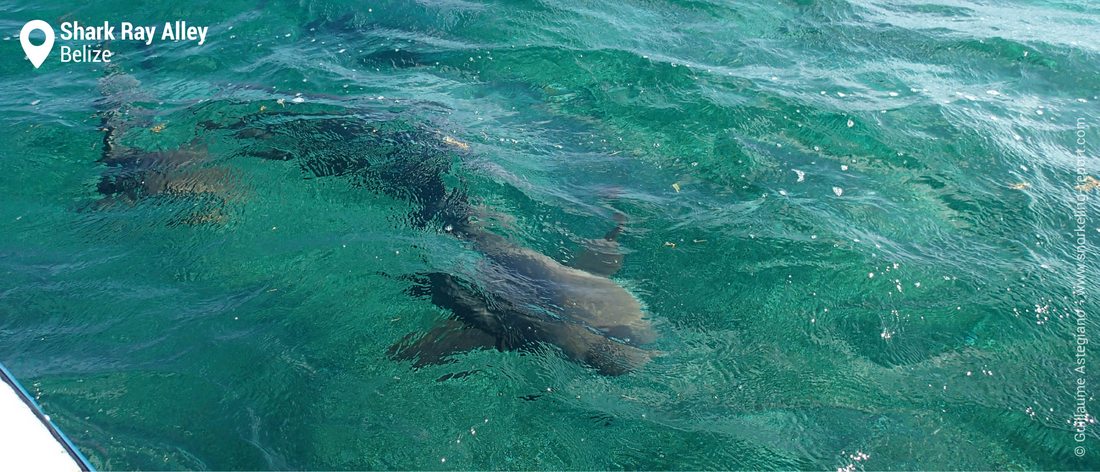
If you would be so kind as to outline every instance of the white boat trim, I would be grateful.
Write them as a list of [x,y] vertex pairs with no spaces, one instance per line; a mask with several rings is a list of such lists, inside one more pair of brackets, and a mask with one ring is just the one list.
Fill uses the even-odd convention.
[[73,444],[52,422],[27,392],[7,369],[0,365],[0,418],[4,418],[0,423],[0,470],[86,471],[94,471],[86,459]]

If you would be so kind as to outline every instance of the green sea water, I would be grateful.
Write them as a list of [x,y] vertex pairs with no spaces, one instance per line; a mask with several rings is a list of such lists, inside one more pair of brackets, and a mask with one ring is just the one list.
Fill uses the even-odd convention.
[[[1096,242],[1100,240],[1100,193],[1077,179],[1100,176],[1100,5],[1087,0],[508,1],[290,2],[0,1],[0,164],[0,358],[26,385],[50,415],[99,469],[1100,469],[1100,425],[1089,415],[1077,441],[1078,381],[1089,409],[1100,386],[1100,358],[1087,343],[1083,372],[1076,372],[1078,339],[1100,339]],[[409,291],[412,273],[458,271],[476,252],[447,233],[408,224],[415,204],[349,178],[319,177],[303,165],[311,155],[360,156],[381,152],[367,141],[317,129],[289,132],[269,141],[205,123],[275,122],[297,116],[333,116],[366,130],[408,128],[452,144],[448,181],[495,218],[498,233],[560,261],[613,226],[612,209],[626,213],[623,268],[613,279],[637,296],[659,333],[656,359],[626,376],[605,377],[546,346],[527,352],[474,351],[422,369],[387,356],[387,348],[410,333],[424,333],[449,313]],[[100,208],[104,66],[50,59],[37,71],[22,57],[18,30],[30,20],[158,24],[178,20],[210,27],[206,42],[107,42],[132,104],[121,143],[149,152],[199,146],[231,177],[232,196],[215,217],[194,222],[195,198],[162,196]]]

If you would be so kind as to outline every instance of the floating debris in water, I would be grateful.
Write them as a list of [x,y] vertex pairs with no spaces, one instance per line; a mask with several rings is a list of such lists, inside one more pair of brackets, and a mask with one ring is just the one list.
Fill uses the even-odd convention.
[[833,187],[832,190],[835,195],[839,197],[843,195],[844,190],[840,187]]
[[849,167],[848,165],[841,165],[841,170],[844,171],[848,171]]
[[1029,183],[1025,182],[1019,182],[1021,183],[1016,183],[1009,185],[1010,188],[1014,190],[1024,190],[1030,188],[1031,186]]
[[851,128],[854,127],[855,124],[853,120],[851,119],[850,118],[847,122],[847,127]]
[[800,170],[794,169],[793,170],[797,176],[797,182],[803,182],[805,179],[805,172]]
[[1090,175],[1084,178],[1082,183],[1074,187],[1077,190],[1083,192],[1088,192],[1100,188],[1100,180]]
[[676,248],[676,244],[672,242],[667,242],[667,240],[664,244],[665,247],[674,248]]
[[163,123],[159,123],[150,128],[150,131],[154,133],[159,133],[164,130],[166,125]]
[[678,182],[672,184],[672,188],[674,189],[676,193],[680,193],[681,189],[681,187]]
[[469,144],[450,136],[445,136],[443,139],[443,143],[463,150],[469,150],[470,147]]

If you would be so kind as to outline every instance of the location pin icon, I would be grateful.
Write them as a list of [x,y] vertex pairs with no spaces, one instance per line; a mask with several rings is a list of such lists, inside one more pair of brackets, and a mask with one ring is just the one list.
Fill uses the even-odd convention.
[[[51,51],[54,44],[55,36],[54,31],[50,25],[44,21],[40,20],[32,20],[25,24],[20,33],[20,42],[25,53],[36,69],[40,67]],[[39,45],[32,44],[30,38],[30,33],[36,30],[41,30],[45,35],[45,41]]]

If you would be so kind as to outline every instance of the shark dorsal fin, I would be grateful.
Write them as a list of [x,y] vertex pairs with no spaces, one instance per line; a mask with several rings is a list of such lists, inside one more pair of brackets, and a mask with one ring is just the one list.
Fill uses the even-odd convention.
[[609,277],[615,274],[622,268],[623,256],[616,238],[622,233],[625,217],[617,212],[616,217],[617,225],[601,239],[593,239],[584,241],[581,247],[570,262],[569,266],[600,276]]

